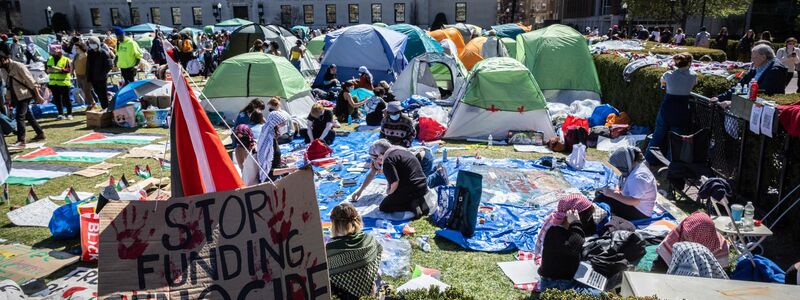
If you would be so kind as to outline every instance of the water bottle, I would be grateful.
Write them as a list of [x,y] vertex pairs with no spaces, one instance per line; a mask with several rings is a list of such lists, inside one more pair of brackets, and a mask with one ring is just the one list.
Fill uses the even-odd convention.
[[738,84],[735,86],[734,92],[736,95],[740,95],[742,91],[742,85],[740,83],[736,83]]
[[351,125],[352,123],[352,115],[348,115],[348,125]]
[[428,237],[426,236],[421,236],[416,239],[416,240],[419,247],[425,252],[429,252],[431,251],[431,247],[428,241]]
[[741,92],[740,90],[740,95],[745,95],[749,93],[749,84],[746,84],[742,85]]
[[752,231],[754,226],[754,220],[753,222],[754,214],[754,207],[752,203],[753,202],[748,201],[744,209],[744,214],[743,218],[744,228],[745,231]]
[[490,147],[494,146],[493,145],[493,136],[490,134],[488,137],[488,144],[486,144]]
[[448,152],[446,148],[443,148],[442,151],[442,160],[443,162],[447,162],[448,160]]

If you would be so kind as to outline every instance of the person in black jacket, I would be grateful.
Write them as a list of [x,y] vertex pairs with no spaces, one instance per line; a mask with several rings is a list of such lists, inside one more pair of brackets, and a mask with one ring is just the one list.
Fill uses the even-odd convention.
[[112,66],[112,56],[108,51],[103,49],[99,39],[96,37],[90,37],[88,41],[89,50],[87,53],[87,70],[86,76],[103,109],[107,109],[109,106],[109,102],[107,92],[107,78]]
[[[788,71],[779,61],[775,59],[775,52],[769,45],[759,45],[752,48],[751,55],[752,67],[746,75],[742,77],[739,83],[745,85],[749,84],[754,79],[758,82],[759,92],[769,95],[785,93],[785,77]],[[722,101],[721,105],[727,108],[734,93],[734,89],[732,88],[716,97],[711,98],[712,102]]]

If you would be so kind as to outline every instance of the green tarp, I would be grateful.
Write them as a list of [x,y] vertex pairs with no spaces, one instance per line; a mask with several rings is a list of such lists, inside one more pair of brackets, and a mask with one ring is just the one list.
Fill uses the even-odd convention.
[[483,60],[475,65],[468,81],[466,92],[461,102],[489,110],[494,109],[505,111],[517,111],[521,108],[525,112],[546,108],[546,101],[537,82],[527,68],[519,62],[511,58],[505,57],[496,57]]
[[537,80],[540,87],[544,90],[572,90],[591,91],[601,94],[599,81],[593,60],[588,48],[586,40],[581,34],[570,27],[562,25],[552,25],[545,28],[519,35],[517,39],[517,47],[516,54],[517,60],[523,63],[532,73]]
[[248,97],[264,97],[279,96],[285,99],[289,99],[300,93],[311,90],[303,77],[291,63],[285,58],[258,52],[236,55],[224,61],[215,71],[208,81],[203,91],[207,98]]

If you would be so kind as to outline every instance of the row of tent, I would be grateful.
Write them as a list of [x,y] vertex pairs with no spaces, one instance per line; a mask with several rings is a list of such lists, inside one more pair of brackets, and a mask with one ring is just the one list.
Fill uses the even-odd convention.
[[[415,95],[436,99],[439,104],[453,107],[445,138],[453,139],[505,135],[510,130],[533,130],[542,132],[546,139],[555,136],[546,107],[547,102],[569,103],[575,100],[599,99],[600,89],[595,69],[585,39],[577,32],[568,27],[557,25],[535,31],[517,35],[516,58],[504,57],[484,59],[475,64],[469,72],[457,58],[434,51],[425,50],[410,61],[406,61],[409,39],[406,34],[386,28],[364,25],[356,25],[325,35],[322,71],[335,62],[338,70],[337,76],[341,80],[348,80],[356,76],[358,66],[365,65],[371,70],[376,81],[383,80],[393,82],[393,91],[399,100]],[[291,114],[304,117],[315,100],[311,94],[311,88],[286,58],[260,53],[246,53],[226,59],[209,80],[203,92],[208,100],[206,110],[212,111],[212,104],[229,122],[254,97],[279,96],[284,99],[284,105]]]

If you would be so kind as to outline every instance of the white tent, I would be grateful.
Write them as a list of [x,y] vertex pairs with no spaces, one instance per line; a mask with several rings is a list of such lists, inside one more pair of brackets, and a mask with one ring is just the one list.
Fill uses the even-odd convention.
[[[295,46],[296,43],[299,39],[286,28],[276,25],[268,25],[265,27],[269,30],[266,36],[267,41],[270,42],[274,41],[278,43],[282,55],[289,59],[290,57],[290,49]],[[310,81],[314,79],[320,70],[320,64],[309,51],[306,50],[304,54],[304,58],[301,59],[301,74]]]
[[[433,53],[425,53],[413,59],[406,67],[393,85],[392,89],[397,99],[403,100],[415,95],[423,96],[436,101],[440,105],[452,106],[456,100],[456,96],[462,93],[461,89],[465,88],[465,81],[468,74],[461,64],[454,58],[443,54]],[[443,97],[442,91],[445,92]]]
[[504,139],[510,131],[526,131],[541,132],[545,139],[555,138],[555,132],[548,112],[546,108],[546,101],[532,74],[520,63],[513,59],[505,57],[497,57],[483,60],[476,65],[467,81],[463,94],[458,96],[458,101],[451,112],[450,119],[444,138],[451,139],[485,138],[491,135],[497,139]]

